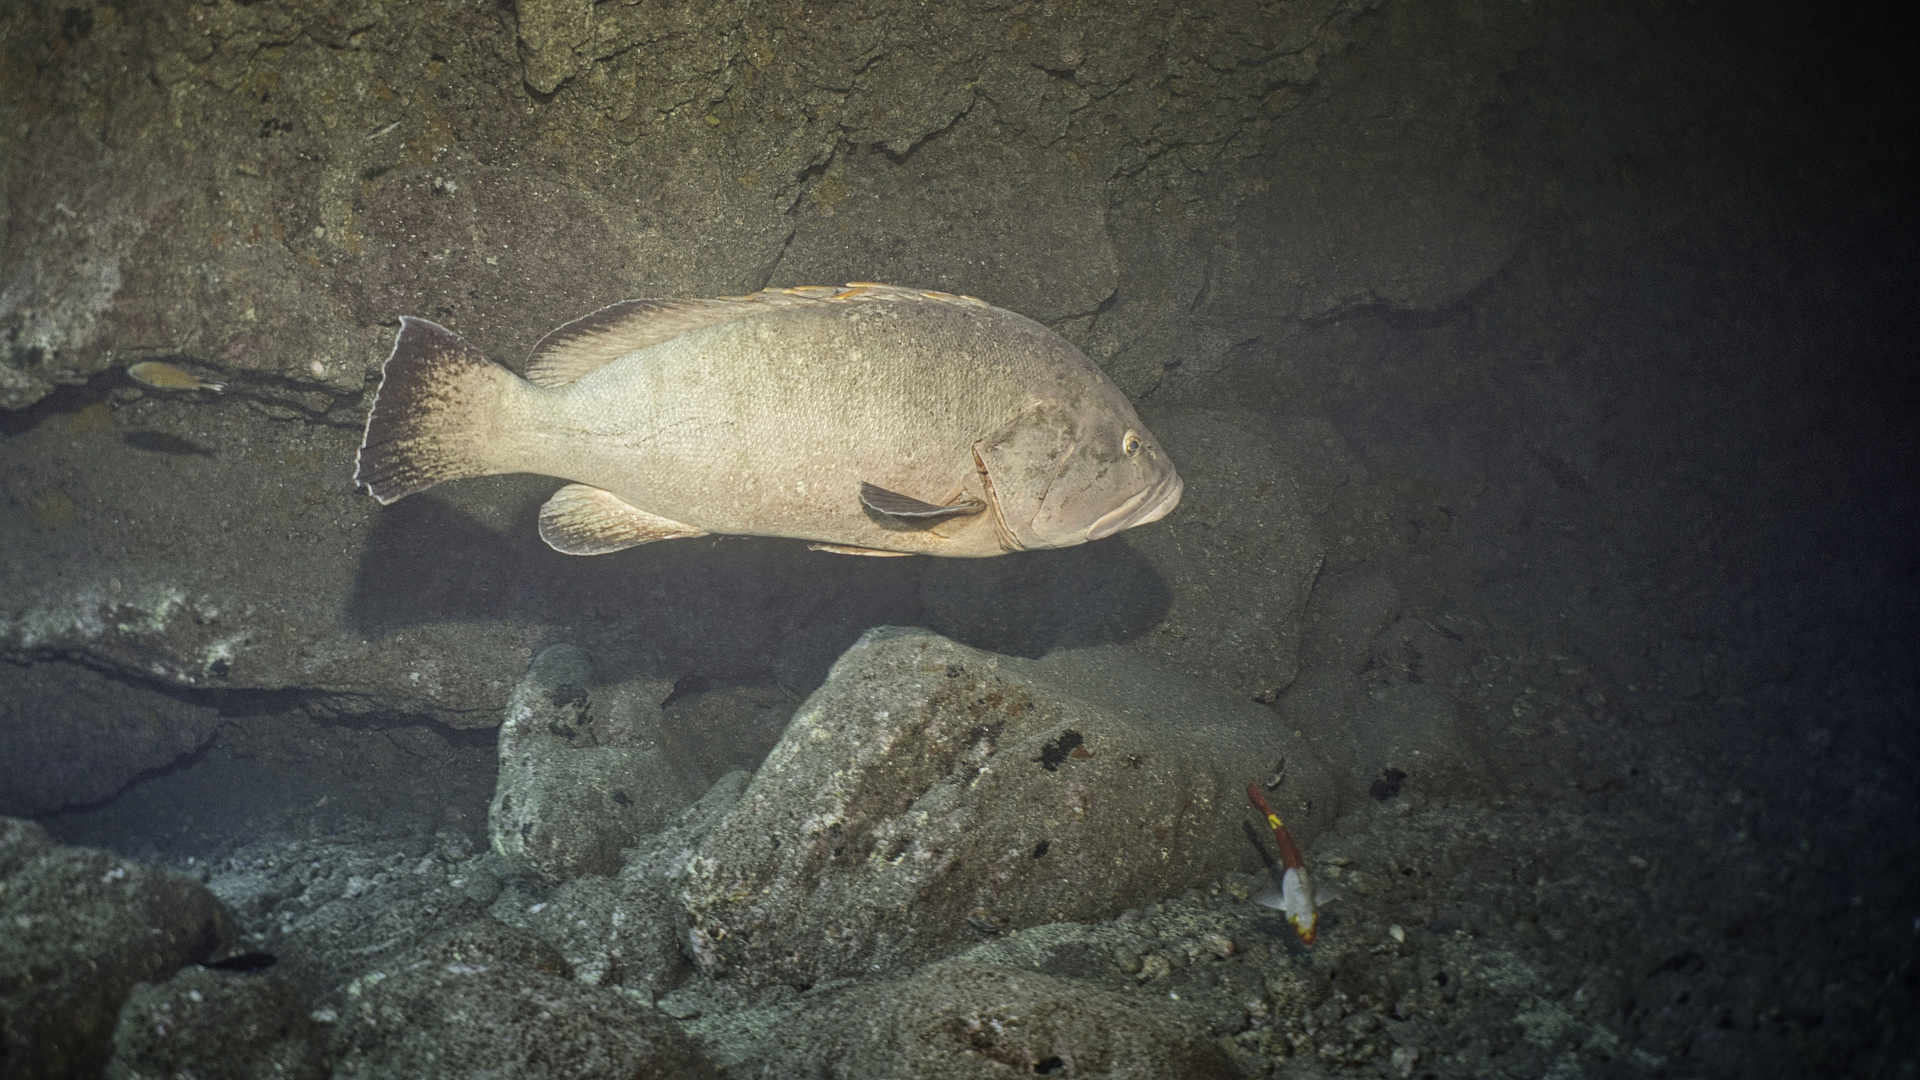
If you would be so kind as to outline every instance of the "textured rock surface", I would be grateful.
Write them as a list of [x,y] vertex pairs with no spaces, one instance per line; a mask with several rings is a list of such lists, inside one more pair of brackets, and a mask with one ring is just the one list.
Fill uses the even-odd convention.
[[466,837],[449,834],[438,843],[430,837],[385,838],[351,844],[341,840],[261,843],[243,847],[214,867],[208,867],[209,884],[251,931],[247,946],[268,951],[280,958],[273,973],[291,980],[316,1001],[338,991],[367,969],[392,963],[423,941],[475,918],[498,896],[503,869],[494,857],[476,855]]
[[1305,843],[1339,811],[1338,784],[1301,740],[1275,728],[1267,711],[1204,687],[1089,652],[1064,651],[1037,662],[982,653],[924,631],[883,628],[870,632],[837,663],[826,684],[803,705],[739,802],[701,843],[689,865],[684,894],[695,956],[704,967],[750,984],[812,984],[834,975],[882,971],[948,954],[997,929],[1109,917],[1127,906],[1262,862],[1244,830],[1246,785],[1286,761],[1286,784],[1275,799]]
[[65,664],[23,665],[0,662],[0,814],[31,815],[107,800],[142,773],[170,765],[205,745],[219,725],[218,711]]
[[[1480,740],[1460,721],[1458,705],[1428,678],[1449,673],[1442,663],[1453,640],[1422,620],[1401,618],[1402,601],[1391,582],[1376,574],[1325,580],[1305,627],[1307,642],[1298,679],[1278,703],[1278,724],[1301,731],[1342,782],[1348,799],[1398,792],[1404,781],[1431,792],[1465,790],[1476,786],[1484,759]],[[1421,667],[1430,652],[1437,662]]]
[[1053,1074],[1133,1080],[1229,1080],[1243,1075],[1231,1058],[1179,1014],[1144,1001],[1073,981],[1008,967],[956,962],[928,966],[911,979],[873,995],[873,1011],[849,1024],[840,1053],[829,1075],[848,1080],[904,1076],[936,1080],[969,1080],[1012,1075]]
[[673,1020],[614,991],[572,980],[564,960],[548,946],[484,917],[425,942],[396,963],[362,974],[345,990],[332,1045],[336,1079],[406,1075],[467,1076],[492,1074],[539,1078],[575,1077],[627,1080],[639,1075],[670,1080],[708,1080],[718,1075]]
[[500,770],[488,821],[493,847],[515,871],[563,881],[589,874],[610,875],[621,867],[623,850],[670,823],[700,794],[702,783],[670,762],[658,744],[659,704],[670,692],[669,686],[648,684],[610,688],[589,697],[593,666],[584,652],[571,646],[553,645],[539,653],[516,688],[499,734]]
[[[910,278],[930,287],[993,284],[985,298],[1029,297],[1043,320],[1088,319],[1116,292],[1119,260],[1105,215],[1112,196],[1170,192],[1187,204],[1174,224],[1131,224],[1185,249],[1199,210],[1255,194],[1202,178],[1209,168],[1254,163],[1303,131],[1340,133],[1340,116],[1303,120],[1295,108],[1368,3],[1323,0],[1273,11],[1230,2],[1155,16],[1116,4],[1068,13],[958,4],[927,13],[864,5],[824,18],[737,1],[701,11],[554,0],[440,11],[359,3],[269,3],[140,8],[20,6],[9,16],[12,101],[45,121],[7,135],[11,198],[4,336],[15,403],[137,355],[191,354],[275,395],[314,400],[357,388],[384,324],[404,310],[450,320],[483,341],[496,326],[522,348],[555,320],[554,307],[587,309],[648,287],[739,292],[776,274]],[[1399,232],[1356,243],[1301,203],[1403,199],[1410,179],[1391,187],[1299,183],[1262,201],[1290,207],[1323,237],[1305,255],[1348,254],[1349,278],[1289,307],[1310,310],[1376,293],[1416,303],[1451,293],[1483,266],[1459,254],[1409,272]],[[1121,342],[1138,335],[1142,313],[1099,315]],[[1454,182],[1471,204],[1489,182],[1472,174]],[[567,280],[596,282],[584,297]]]
[[166,1080],[187,1075],[199,1080],[255,1080],[264,1076],[293,1080],[324,1080],[328,1075],[324,1030],[309,1017],[310,1006],[295,985],[270,973],[237,974],[189,966],[164,983],[138,984],[122,1006],[113,1039],[113,1056],[106,1069],[107,1080]]
[[39,826],[18,819],[0,818],[0,957],[0,1068],[6,1076],[49,1080],[98,1076],[110,1056],[116,1015],[135,984],[163,979],[185,964],[210,957],[233,943],[235,928],[220,902],[197,882],[125,861],[105,852],[54,845]]
[[587,876],[565,882],[547,892],[539,882],[516,881],[489,910],[492,915],[549,943],[564,957],[579,982],[617,988],[650,1001],[680,985],[692,969],[685,948],[685,919],[680,900],[679,880],[697,845],[741,795],[751,777],[745,772],[733,772],[722,777],[670,827],[644,838],[626,852],[627,860],[617,877]]

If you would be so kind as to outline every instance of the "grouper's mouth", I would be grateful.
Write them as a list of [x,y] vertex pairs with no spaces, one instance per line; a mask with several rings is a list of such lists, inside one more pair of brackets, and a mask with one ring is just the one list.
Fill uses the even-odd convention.
[[1098,540],[1133,527],[1156,521],[1170,513],[1178,505],[1184,489],[1184,483],[1177,472],[1170,471],[1156,485],[1142,490],[1093,523],[1087,534],[1088,541]]

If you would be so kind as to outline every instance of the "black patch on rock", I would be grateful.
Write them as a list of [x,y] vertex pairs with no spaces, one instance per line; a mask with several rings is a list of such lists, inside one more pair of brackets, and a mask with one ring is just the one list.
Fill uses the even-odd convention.
[[692,697],[711,690],[713,685],[707,677],[700,673],[694,672],[677,679],[670,693],[660,704],[662,708],[679,700]]
[[1698,951],[1686,950],[1667,957],[1649,974],[1657,974],[1665,972],[1677,972],[1681,974],[1691,974],[1702,970],[1706,965],[1705,959]]
[[211,457],[215,455],[211,449],[192,440],[175,434],[149,430],[137,430],[121,434],[121,441],[130,447],[150,452],[184,456],[202,456]]
[[250,951],[217,960],[201,962],[200,967],[216,970],[247,973],[263,971],[274,966],[277,962],[277,957],[271,953],[260,951]]
[[1043,766],[1048,772],[1056,771],[1059,765],[1066,760],[1074,749],[1082,745],[1083,737],[1076,731],[1068,729],[1056,739],[1046,744],[1042,749],[1041,755],[1034,760]]
[[1370,783],[1369,792],[1376,801],[1385,801],[1396,797],[1400,792],[1407,775],[1404,771],[1396,768],[1388,768]]
[[93,12],[87,9],[78,7],[70,7],[65,10],[60,35],[70,47],[92,33],[95,24]]

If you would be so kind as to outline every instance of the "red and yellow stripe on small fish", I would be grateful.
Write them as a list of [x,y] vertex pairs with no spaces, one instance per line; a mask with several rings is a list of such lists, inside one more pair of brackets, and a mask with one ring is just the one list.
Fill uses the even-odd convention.
[[1313,896],[1313,886],[1300,850],[1284,823],[1265,800],[1256,783],[1248,783],[1247,792],[1254,807],[1266,817],[1279,847],[1284,868],[1280,901],[1277,906],[1285,916],[1302,942],[1309,947],[1314,944],[1317,919]]

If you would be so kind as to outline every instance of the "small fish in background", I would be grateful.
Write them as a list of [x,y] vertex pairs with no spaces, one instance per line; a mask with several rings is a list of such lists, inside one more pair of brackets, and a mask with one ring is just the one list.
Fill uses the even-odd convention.
[[714,534],[789,537],[838,555],[982,557],[1083,544],[1160,519],[1179,503],[1183,481],[1124,395],[1098,367],[1050,328],[967,296],[856,282],[846,287],[801,287],[716,299],[639,299],[613,305],[556,328],[537,345],[521,378],[435,322],[404,317],[368,419],[354,481],[384,505],[447,480],[504,473],[536,473],[569,481],[539,511],[540,536],[562,554],[594,555],[668,539]]
[[1301,851],[1282,820],[1272,809],[1262,794],[1257,783],[1249,783],[1246,791],[1255,809],[1266,816],[1280,850],[1284,869],[1281,891],[1264,890],[1253,897],[1258,903],[1282,911],[1304,945],[1314,945],[1317,920],[1314,891]]
[[252,973],[263,971],[273,967],[277,962],[277,956],[263,951],[248,951],[220,959],[200,962],[199,966],[208,969],[233,972]]
[[163,361],[143,361],[129,366],[126,370],[129,377],[146,387],[163,390],[223,392],[225,388],[224,383],[206,379],[182,367]]
[[148,452],[182,456],[215,457],[213,450],[193,440],[170,433],[150,430],[136,430],[124,433],[119,437],[125,445]]

